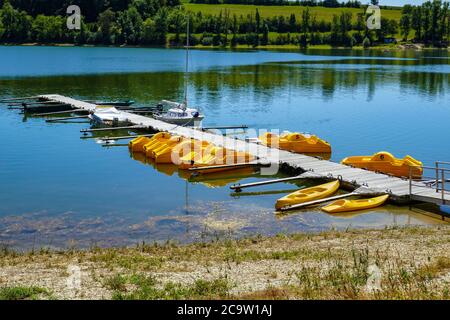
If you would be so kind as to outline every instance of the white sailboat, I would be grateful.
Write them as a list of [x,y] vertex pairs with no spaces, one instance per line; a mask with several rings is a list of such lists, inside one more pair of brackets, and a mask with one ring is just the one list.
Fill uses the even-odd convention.
[[204,116],[198,109],[188,107],[187,95],[188,90],[187,77],[189,70],[189,15],[187,18],[187,29],[186,36],[187,34],[186,47],[186,66],[184,78],[184,101],[180,103],[164,100],[159,104],[162,105],[169,106],[169,109],[154,114],[153,117],[158,120],[179,125],[199,126],[200,122],[203,120]]

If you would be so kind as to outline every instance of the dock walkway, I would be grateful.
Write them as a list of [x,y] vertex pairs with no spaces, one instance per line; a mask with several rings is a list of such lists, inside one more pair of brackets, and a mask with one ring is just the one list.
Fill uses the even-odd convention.
[[[238,151],[244,151],[259,157],[259,161],[275,165],[279,165],[283,168],[295,172],[311,172],[316,177],[327,179],[340,179],[343,185],[351,189],[355,189],[362,186],[368,187],[376,193],[390,193],[392,201],[400,203],[407,203],[412,200],[424,201],[429,203],[440,204],[450,201],[450,194],[446,192],[442,193],[422,182],[410,183],[409,179],[403,179],[361,169],[355,168],[305,155],[272,148],[252,142],[235,139],[212,133],[171,124],[151,118],[127,112],[122,112],[122,116],[126,118],[131,124],[146,127],[155,131],[163,131],[184,137],[207,141],[219,146]],[[59,95],[53,94],[39,96],[42,98],[70,105],[75,109],[82,109],[94,112],[97,105]]]

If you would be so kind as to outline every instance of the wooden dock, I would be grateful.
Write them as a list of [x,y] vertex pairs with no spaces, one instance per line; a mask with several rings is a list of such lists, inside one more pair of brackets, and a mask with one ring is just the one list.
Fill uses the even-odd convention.
[[[244,151],[258,157],[259,161],[275,167],[280,166],[282,170],[297,174],[304,172],[311,173],[312,177],[320,178],[329,180],[334,179],[340,179],[344,188],[352,190],[364,186],[376,193],[389,193],[392,201],[404,204],[414,200],[437,204],[450,203],[450,193],[439,191],[423,182],[412,181],[351,167],[314,157],[268,147],[255,143],[227,137],[209,132],[204,132],[200,130],[167,123],[147,117],[127,112],[122,112],[122,116],[126,118],[131,125],[143,127],[156,131],[163,131],[184,137],[207,141],[219,146],[238,151]],[[56,94],[40,96],[41,98],[70,105],[75,109],[82,109],[92,112],[96,110],[96,105]]]

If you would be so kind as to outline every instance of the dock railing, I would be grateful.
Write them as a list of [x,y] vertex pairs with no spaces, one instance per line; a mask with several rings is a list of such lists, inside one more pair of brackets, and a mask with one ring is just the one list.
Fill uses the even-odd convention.
[[[448,181],[450,186],[450,162],[444,161],[435,161],[435,167],[429,166],[417,166],[423,170],[423,174],[422,179],[419,180],[414,178],[413,173],[413,168],[417,168],[412,165],[409,169],[409,193],[411,198],[414,194],[413,187],[428,188],[435,188],[436,193],[440,193],[440,197],[442,201],[442,204],[445,204],[446,200],[445,198],[446,194],[450,194],[450,190],[446,190],[446,184]],[[433,175],[425,175],[429,172],[433,172]]]

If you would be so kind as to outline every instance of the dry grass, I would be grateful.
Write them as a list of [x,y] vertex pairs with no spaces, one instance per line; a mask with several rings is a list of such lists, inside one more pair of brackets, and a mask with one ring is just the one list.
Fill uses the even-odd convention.
[[[181,246],[171,243],[156,245],[141,244],[132,248],[102,249],[98,248],[82,251],[18,253],[5,250],[0,254],[0,289],[7,293],[17,292],[26,294],[10,294],[9,297],[72,299],[221,299],[225,298],[264,299],[449,299],[450,255],[448,251],[450,240],[450,226],[435,227],[414,227],[379,230],[362,230],[330,231],[317,234],[297,234],[289,236],[263,237],[186,245]],[[68,266],[78,266],[81,273],[81,287],[76,289],[67,288],[67,277],[71,275]],[[14,292],[13,288],[43,288],[36,291],[24,289]],[[380,272],[379,282],[373,275],[377,267]],[[368,286],[373,281],[374,285]]]

